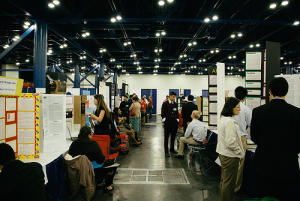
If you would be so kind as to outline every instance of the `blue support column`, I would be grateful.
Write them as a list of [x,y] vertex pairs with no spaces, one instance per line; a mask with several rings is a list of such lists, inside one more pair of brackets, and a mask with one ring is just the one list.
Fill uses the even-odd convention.
[[55,72],[55,65],[53,63],[50,67],[50,72]]
[[34,33],[34,87],[37,88],[45,88],[46,82],[46,76],[47,56],[47,25],[46,21],[42,19],[37,21]]
[[114,72],[113,83],[116,84],[117,84],[117,79],[118,73],[117,75],[117,71],[116,68]]
[[286,74],[293,74],[293,68],[291,66],[287,66],[289,67],[286,67]]
[[75,67],[75,71],[74,84],[74,88],[80,88],[80,78],[79,71],[79,67],[77,64]]
[[100,60],[99,73],[99,77],[104,77],[104,60],[102,57]]
[[98,87],[98,77],[100,70],[99,71],[99,66],[98,64],[98,69],[96,69],[97,72],[95,74],[95,88],[97,91]]

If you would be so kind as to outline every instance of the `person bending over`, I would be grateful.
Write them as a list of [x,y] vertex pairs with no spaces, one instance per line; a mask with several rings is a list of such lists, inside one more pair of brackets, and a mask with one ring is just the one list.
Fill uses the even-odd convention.
[[92,113],[88,113],[85,115],[90,116],[94,119],[92,120],[97,120],[98,124],[97,122],[95,126],[94,124],[94,133],[100,135],[108,135],[110,134],[109,123],[110,117],[110,113],[108,108],[104,100],[104,99],[103,95],[99,94],[98,94],[94,96],[94,104],[96,105],[97,109],[94,114]]
[[127,118],[125,115],[125,117],[123,116],[122,118],[122,113],[120,109],[119,108],[115,108],[114,111],[116,120],[115,118],[116,123],[117,121],[117,126],[120,126],[120,132],[126,132],[127,135],[129,135],[133,142],[134,147],[135,146],[139,146],[141,143],[136,140],[135,137],[135,133],[133,129],[131,128],[131,124],[129,124],[126,122]]
[[91,162],[93,166],[95,174],[95,178],[96,182],[99,185],[97,186],[102,185],[103,180],[106,176],[104,187],[107,189],[105,190],[112,191],[114,188],[110,185],[113,184],[113,178],[114,178],[117,167],[116,166],[120,166],[117,163],[114,165],[116,167],[105,168],[114,164],[114,161],[111,160],[105,161],[105,156],[104,156],[100,147],[96,141],[92,139],[92,133],[91,128],[87,126],[83,126],[80,130],[80,132],[77,140],[73,141],[71,145],[70,146],[68,153],[73,157],[75,157],[79,155],[85,155]]
[[50,201],[53,199],[46,193],[45,189],[44,172],[43,174],[42,166],[38,163],[33,162],[31,163],[24,163],[20,160],[16,160],[14,151],[10,145],[1,142],[0,147],[0,170],[3,170],[0,174],[0,200],[6,201],[7,200],[13,201],[28,200]]
[[206,133],[205,128],[202,122],[197,119],[199,119],[201,114],[196,110],[194,110],[191,115],[192,120],[191,123],[188,124],[184,137],[181,137],[179,141],[180,141],[178,156],[174,156],[179,159],[183,159],[184,157],[184,152],[183,154],[184,148],[184,144],[202,145],[203,140],[207,139],[206,138]]

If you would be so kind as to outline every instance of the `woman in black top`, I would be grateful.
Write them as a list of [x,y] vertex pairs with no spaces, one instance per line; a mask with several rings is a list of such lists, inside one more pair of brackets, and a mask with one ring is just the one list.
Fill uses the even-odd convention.
[[104,99],[103,95],[99,94],[98,94],[94,96],[94,103],[97,107],[97,109],[95,112],[95,114],[89,113],[85,114],[92,117],[94,119],[92,120],[97,120],[98,123],[94,126],[94,134],[99,135],[108,135],[110,134],[109,123],[110,117],[110,113]]
[[78,139],[73,142],[72,143],[69,149],[69,154],[73,157],[75,157],[79,155],[85,155],[91,162],[93,166],[95,174],[95,179],[97,183],[102,185],[103,180],[105,177],[105,182],[104,187],[109,191],[113,190],[113,187],[110,185],[113,183],[113,179],[118,165],[116,163],[114,167],[106,168],[104,168],[112,165],[115,163],[112,161],[105,161],[105,156],[104,156],[100,147],[96,141],[92,139],[92,133],[91,128],[87,126],[83,126],[80,130],[80,132],[78,136]]

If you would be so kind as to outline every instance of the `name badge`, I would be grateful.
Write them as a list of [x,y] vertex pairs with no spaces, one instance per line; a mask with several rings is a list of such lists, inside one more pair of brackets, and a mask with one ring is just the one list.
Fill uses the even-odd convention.
[[173,111],[176,111],[177,109],[178,108],[173,108]]
[[126,107],[129,107],[129,105],[126,105]]

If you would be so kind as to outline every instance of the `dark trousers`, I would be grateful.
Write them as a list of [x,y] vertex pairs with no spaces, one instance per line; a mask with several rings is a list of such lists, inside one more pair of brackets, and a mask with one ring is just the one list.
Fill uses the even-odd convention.
[[164,123],[164,145],[165,153],[169,153],[168,143],[169,139],[169,135],[171,134],[170,150],[173,151],[174,151],[174,143],[178,127],[178,123],[177,120],[166,120]]
[[112,161],[105,161],[104,166],[102,168],[98,168],[94,169],[95,175],[95,179],[98,184],[105,182],[104,185],[106,187],[111,186],[109,185],[113,184],[113,179],[115,175],[117,167],[111,168],[103,168],[109,166],[115,163]]
[[297,196],[299,193],[299,178],[295,177],[295,180],[281,180],[276,178],[272,178],[256,174],[255,177],[256,187],[256,191],[257,197],[262,198],[269,196],[275,197],[281,201],[288,201],[297,200]]
[[153,118],[152,117],[152,106],[148,106],[147,111],[147,112],[149,115],[149,119]]

